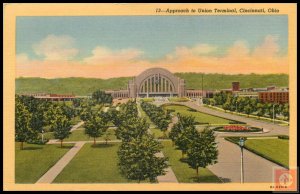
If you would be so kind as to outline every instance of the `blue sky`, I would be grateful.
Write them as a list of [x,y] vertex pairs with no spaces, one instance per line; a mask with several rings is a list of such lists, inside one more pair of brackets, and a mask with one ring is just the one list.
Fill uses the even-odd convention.
[[228,47],[238,40],[243,40],[247,42],[250,50],[262,42],[267,35],[273,35],[279,37],[277,42],[280,47],[280,53],[286,54],[287,50],[288,25],[287,16],[105,16],[83,17],[55,17],[17,17],[17,27],[16,41],[17,54],[26,53],[30,58],[37,59],[43,58],[35,54],[32,48],[32,45],[42,40],[50,34],[59,36],[66,35],[73,37],[75,41],[73,46],[80,48],[76,58],[79,59],[89,56],[94,48],[100,45],[115,50],[126,48],[135,48],[145,51],[144,57],[150,60],[160,58],[173,51],[175,47],[180,46],[191,47],[199,43],[204,44],[216,45],[219,48],[212,54],[217,55],[223,55],[227,47]]

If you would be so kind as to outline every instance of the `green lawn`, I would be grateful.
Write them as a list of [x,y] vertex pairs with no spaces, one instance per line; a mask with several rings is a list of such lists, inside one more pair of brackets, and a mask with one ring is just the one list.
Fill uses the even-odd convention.
[[118,160],[117,151],[120,144],[118,143],[104,145],[106,144],[98,144],[94,147],[90,144],[85,144],[77,154],[72,160],[55,179],[53,183],[134,183],[134,181],[128,180],[120,174],[118,164],[117,166]]
[[[274,162],[284,166],[287,167],[289,166],[289,140],[285,139],[247,139],[245,143],[245,147],[249,150],[261,156]],[[235,137],[236,138],[231,138],[234,142],[238,141],[239,137]]]
[[169,158],[169,163],[176,176],[178,181],[181,183],[191,183],[195,182],[206,183],[216,183],[221,182],[220,179],[209,170],[205,168],[199,168],[199,177],[197,177],[196,172],[196,170],[189,167],[189,165],[185,162],[183,162],[179,159],[181,159],[181,151],[175,149],[175,145],[173,148],[171,141],[163,141],[162,143],[164,147],[163,150],[164,155]]
[[198,112],[189,111],[190,109],[190,108],[185,106],[179,105],[164,105],[166,106],[162,106],[166,109],[171,109],[175,110],[175,112],[171,113],[175,115],[179,112],[182,115],[188,116],[186,115],[191,115],[195,117],[195,121],[201,123],[219,124],[229,124],[230,122],[231,121],[220,117],[215,117],[217,116],[210,115],[200,112],[196,111]]
[[60,149],[60,145],[42,145],[30,144],[24,143],[24,150],[20,150],[19,145],[21,143],[15,143],[15,183],[34,183],[45,173],[69,150],[72,146],[72,144],[68,144],[61,148]]
[[[155,138],[159,138],[164,136],[163,132],[159,129],[157,128],[150,128],[151,133],[153,134]],[[168,132],[165,133],[168,135]]]
[[[71,133],[69,137],[64,140],[65,142],[70,141],[93,141],[93,138],[92,138],[85,134],[85,129],[83,127],[79,127],[79,128]],[[110,128],[108,130],[109,133],[110,131],[111,135],[109,135],[110,140],[116,140],[115,131],[114,129]],[[95,139],[97,140],[104,140],[105,136],[104,134],[103,136],[102,136],[98,138]]]
[[146,102],[153,102],[154,100],[154,98],[142,98],[141,101]]
[[79,116],[74,117],[71,121],[71,124],[74,125],[78,124],[81,120]]
[[251,150],[253,150],[258,153],[267,157],[273,161],[274,161],[288,167],[289,165],[289,140],[281,139],[248,139],[245,144],[245,146]]

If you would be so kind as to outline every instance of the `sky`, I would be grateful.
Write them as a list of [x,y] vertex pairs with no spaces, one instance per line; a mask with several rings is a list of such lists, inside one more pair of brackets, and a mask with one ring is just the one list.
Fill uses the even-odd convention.
[[272,73],[288,73],[288,62],[287,58],[288,42],[288,16],[94,16],[90,17],[84,16],[26,17],[17,17],[16,28],[16,71],[17,77],[42,77],[47,78],[70,77],[83,77],[104,78],[134,76],[151,67],[162,67],[174,72],[193,72],[239,74],[257,73],[261,74]]

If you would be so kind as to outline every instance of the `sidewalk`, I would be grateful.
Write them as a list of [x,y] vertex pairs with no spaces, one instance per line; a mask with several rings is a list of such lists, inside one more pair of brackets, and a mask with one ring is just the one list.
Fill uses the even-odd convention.
[[52,183],[52,182],[64,168],[73,158],[83,146],[86,143],[84,142],[76,142],[76,143],[61,159],[51,168],[36,182],[36,184],[43,183]]

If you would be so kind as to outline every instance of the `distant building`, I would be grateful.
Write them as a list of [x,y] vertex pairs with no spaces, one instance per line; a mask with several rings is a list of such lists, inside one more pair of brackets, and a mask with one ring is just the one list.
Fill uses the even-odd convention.
[[66,94],[55,94],[39,93],[29,93],[25,94],[21,94],[21,95],[26,96],[33,96],[35,98],[40,99],[44,99],[54,101],[69,101],[77,97],[74,96],[76,95]]
[[202,97],[209,98],[213,97],[213,96],[215,92],[213,91],[207,90],[203,90],[203,94],[202,91],[202,90],[187,89],[186,92],[186,97],[193,98],[197,98]]
[[240,91],[240,82],[232,82],[232,91]]
[[288,103],[289,101],[289,91],[287,90],[273,90],[269,91],[263,92],[258,92],[258,97],[260,101],[266,103]]

